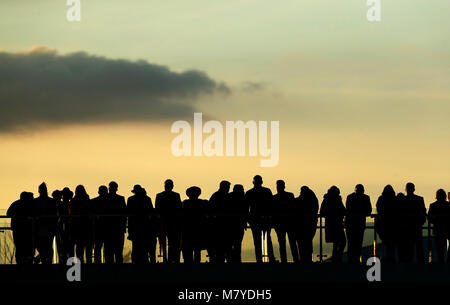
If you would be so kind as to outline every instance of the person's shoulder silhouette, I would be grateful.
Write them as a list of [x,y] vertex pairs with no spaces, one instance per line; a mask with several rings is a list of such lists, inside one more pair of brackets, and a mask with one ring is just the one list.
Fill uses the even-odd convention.
[[156,211],[164,216],[167,216],[171,214],[176,213],[182,208],[182,203],[181,198],[179,193],[173,191],[174,185],[173,181],[171,179],[167,179],[164,183],[164,191],[157,194],[155,200],[155,207]]

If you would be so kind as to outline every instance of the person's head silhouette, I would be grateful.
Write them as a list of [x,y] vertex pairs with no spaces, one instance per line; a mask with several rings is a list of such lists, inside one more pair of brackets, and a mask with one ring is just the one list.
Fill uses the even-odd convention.
[[107,196],[108,192],[108,188],[104,185],[101,185],[98,190],[98,193],[100,197],[103,197]]
[[20,196],[20,200],[26,200],[27,198],[27,192],[25,191],[23,192],[21,192]]
[[52,198],[56,200],[56,201],[60,201],[62,198],[62,191],[58,190],[56,190],[52,192]]
[[253,185],[256,187],[261,187],[263,183],[263,180],[261,176],[260,175],[256,175],[255,177],[254,175],[253,181]]
[[75,197],[86,197],[87,195],[87,193],[84,186],[82,185],[78,185],[75,190]]
[[118,189],[118,184],[115,182],[113,181],[109,183],[109,194],[113,194],[113,195],[117,193]]
[[189,187],[186,191],[186,195],[187,195],[189,199],[198,199],[201,193],[201,189],[200,188],[196,186],[191,186],[193,187]]
[[231,183],[228,181],[224,180],[222,181],[221,181],[219,186],[219,190],[225,193],[228,193],[230,188]]
[[285,182],[282,180],[277,180],[276,183],[277,192],[280,193],[284,192],[285,188]]
[[138,184],[134,186],[133,189],[132,191],[131,189],[131,192],[138,196],[142,195],[143,193],[143,187],[142,189],[141,185],[138,185]]
[[386,196],[391,197],[395,196],[395,192],[392,186],[393,185],[386,185],[383,190],[382,195],[382,196]]
[[340,195],[340,191],[338,187],[336,186],[331,186],[329,190],[328,189],[328,194],[333,197],[336,197]]
[[441,189],[438,189],[436,193],[436,197],[437,201],[446,201],[446,194],[445,190]]
[[300,194],[302,195],[306,195],[308,194],[310,190],[308,186],[302,186],[300,189]]
[[165,191],[172,191],[174,186],[174,184],[172,180],[171,179],[167,179],[166,181],[165,179],[164,186]]
[[406,184],[406,188],[405,188],[407,195],[413,195],[415,190],[415,185],[413,183],[409,182]]
[[233,188],[233,193],[235,193],[240,195],[244,195],[244,189],[243,185],[239,184],[235,184]]
[[29,200],[30,201],[34,199],[34,194],[31,192],[24,192],[26,193],[24,198],[25,200]]
[[45,182],[44,182],[39,185],[38,191],[40,195],[40,196],[44,197],[48,197],[48,195],[47,186]]
[[72,199],[73,197],[73,193],[68,187],[64,187],[62,191],[63,199],[63,200],[68,201]]
[[361,184],[357,184],[355,187],[355,193],[360,194],[364,194],[364,192],[365,190],[363,185]]

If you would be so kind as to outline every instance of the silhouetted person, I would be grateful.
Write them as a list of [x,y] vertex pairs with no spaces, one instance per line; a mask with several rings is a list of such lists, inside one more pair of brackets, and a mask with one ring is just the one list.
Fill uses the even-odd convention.
[[57,227],[57,232],[56,237],[59,259],[59,264],[65,264],[67,261],[67,259],[74,256],[74,246],[72,232],[71,204],[73,198],[73,193],[67,186],[61,191],[62,199],[57,207],[58,220]]
[[197,198],[201,195],[201,188],[193,186],[186,190],[186,194],[189,199],[184,200],[182,204],[183,219],[182,246],[183,258],[185,263],[200,263],[201,259],[201,250],[206,248],[205,232],[206,220],[206,215],[208,207],[208,202],[209,201]]
[[210,198],[208,206],[207,233],[207,245],[210,262],[224,262],[226,257],[230,260],[231,258],[231,252],[229,239],[229,235],[227,231],[227,223],[229,219],[229,210],[227,206],[230,186],[230,182],[225,180],[220,182],[219,189]]
[[402,220],[400,199],[398,199],[392,186],[387,184],[384,188],[382,193],[379,197],[376,204],[377,213],[376,224],[376,230],[386,250],[386,256],[385,258],[387,262],[394,263],[396,259],[395,258],[396,248],[400,257],[400,250],[399,246],[401,235],[400,237],[401,230],[399,221]]
[[317,228],[319,204],[316,196],[314,192],[306,186],[302,186],[299,197],[295,200],[291,218],[292,226],[294,229],[295,243],[291,247],[294,262],[308,263],[312,263],[313,245],[313,241]]
[[[174,185],[172,180],[168,179],[164,183],[164,191],[156,195],[155,206],[156,213],[161,216],[160,221],[159,240],[160,246],[163,250],[163,255],[164,261],[167,261],[171,263],[180,263],[181,239],[181,215],[182,205],[179,193],[174,192],[173,189]],[[168,250],[166,246],[166,237],[167,238]]]
[[145,190],[139,185],[135,185],[132,191],[134,195],[128,198],[127,204],[128,218],[128,239],[132,241],[132,253],[131,255],[132,263],[144,264],[149,262],[149,253],[150,255],[150,262],[154,263],[156,261],[155,256],[155,248],[153,245],[156,241],[156,233],[152,224],[152,219],[154,207],[150,198],[146,194]]
[[29,192],[22,192],[20,195],[20,199],[12,203],[8,209],[6,215],[11,218],[11,226],[15,248],[15,258],[17,264],[31,264],[33,259],[34,253],[32,234],[32,223],[29,218],[32,214],[33,194]]
[[412,225],[413,221],[411,215],[410,208],[407,203],[405,194],[401,192],[397,194],[396,199],[399,211],[399,218],[397,219],[398,225],[398,252],[399,262],[404,263],[410,263],[413,261],[414,253],[414,240],[415,236],[414,232],[415,226]]
[[243,237],[246,229],[249,210],[248,202],[245,199],[245,194],[243,186],[239,184],[235,184],[233,188],[233,192],[229,193],[227,205],[229,209],[231,217],[229,220],[227,227],[229,231],[230,244],[229,248],[231,249],[231,262],[238,263],[242,262],[241,254]]
[[55,234],[56,248],[59,261],[60,265],[61,264],[65,263],[65,261],[61,260],[61,246],[59,235],[59,225],[60,209],[62,205],[62,191],[58,190],[54,190],[52,193],[52,197],[55,201],[57,214],[56,229]]
[[345,224],[348,242],[348,259],[350,263],[359,263],[360,261],[362,246],[366,224],[366,217],[370,216],[372,209],[370,198],[368,195],[364,194],[364,187],[361,183],[355,186],[355,192],[347,196],[346,205],[347,214],[345,220]]
[[435,242],[437,255],[437,262],[444,263],[445,261],[450,262],[450,257],[448,254],[447,246],[447,242],[450,238],[450,203],[446,199],[446,194],[443,189],[439,189],[436,193],[436,201],[430,204],[429,211],[429,220],[433,225],[433,234]]
[[42,183],[39,187],[39,197],[35,198],[33,203],[35,212],[34,215],[38,218],[35,218],[35,228],[37,231],[36,240],[36,246],[39,253],[40,259],[43,264],[51,264],[53,257],[53,240],[56,234],[57,216],[56,204],[55,200],[49,197],[46,184]]
[[72,221],[73,222],[72,231],[75,249],[76,257],[81,260],[82,263],[92,263],[93,239],[93,219],[90,217],[92,210],[90,198],[83,185],[78,185],[75,190],[75,195],[71,202],[71,211],[73,216]]
[[406,186],[406,194],[404,203],[404,212],[408,219],[407,221],[409,230],[408,231],[411,237],[407,239],[412,241],[412,244],[416,251],[417,262],[422,263],[425,259],[422,236],[423,237],[422,227],[426,220],[426,209],[423,197],[418,196],[414,194],[415,188],[413,183],[409,182]]
[[278,243],[279,243],[280,259],[282,263],[287,263],[286,240],[286,235],[288,235],[289,241],[291,248],[291,253],[294,248],[293,257],[294,261],[297,259],[294,256],[298,256],[295,250],[296,248],[294,232],[288,217],[292,211],[295,197],[294,197],[293,193],[285,191],[285,182],[282,180],[277,180],[276,185],[277,189],[277,193],[273,197],[273,208],[274,212],[273,219],[273,226],[277,235]]
[[91,200],[91,208],[94,219],[93,235],[94,237],[94,262],[98,264],[102,262],[102,249],[104,245],[105,235],[105,216],[108,212],[108,190],[107,186],[103,185],[98,188],[98,196]]
[[325,240],[329,243],[333,243],[333,251],[331,260],[334,262],[342,262],[342,258],[343,252],[345,248],[346,242],[346,238],[344,230],[343,221],[346,211],[344,206],[340,194],[340,190],[336,186],[332,186],[325,195],[321,205],[320,212],[325,218]]
[[105,221],[104,251],[105,261],[107,264],[111,264],[115,263],[119,264],[123,263],[124,234],[126,233],[126,225],[127,219],[126,215],[127,209],[124,197],[117,194],[118,186],[117,182],[111,181],[109,185],[108,201],[107,206]]
[[261,175],[256,175],[253,179],[253,183],[254,187],[246,192],[246,199],[249,206],[249,223],[251,227],[255,250],[256,262],[262,262],[262,241],[263,235],[267,237],[267,248],[269,260],[271,262],[275,262],[271,237],[270,235],[271,227],[271,216],[273,212],[273,196],[271,190],[262,186],[263,182]]

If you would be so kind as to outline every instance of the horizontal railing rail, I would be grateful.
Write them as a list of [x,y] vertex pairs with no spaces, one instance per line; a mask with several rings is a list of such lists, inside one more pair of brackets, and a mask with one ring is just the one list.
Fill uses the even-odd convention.
[[[377,221],[385,217],[389,217],[391,222],[394,216],[398,222],[397,227],[403,226],[401,219],[410,217],[415,218],[419,218],[427,220],[421,226],[422,231],[426,229],[428,241],[428,261],[431,262],[432,234],[433,225],[429,220],[431,215],[425,214],[416,215],[408,214],[391,215],[387,214],[373,214],[367,215],[349,214],[335,215],[307,214],[295,215],[291,214],[279,213],[270,215],[266,214],[238,213],[212,213],[207,212],[196,215],[206,220],[215,220],[222,218],[233,218],[245,223],[245,229],[251,229],[254,220],[268,221],[267,227],[271,229],[280,224],[273,222],[282,220],[292,223],[296,220],[299,221],[309,218],[317,221],[315,228],[318,232],[319,236],[319,254],[317,255],[319,262],[323,262],[326,255],[324,254],[323,241],[325,225],[323,220],[329,217],[340,217],[343,219],[357,217],[367,219],[373,219],[373,224],[366,223],[364,229],[373,229],[373,255],[377,257]],[[103,214],[53,215],[26,215],[16,216],[0,215],[0,219],[10,220],[14,219],[19,220],[27,219],[32,221],[33,226],[33,244],[36,232],[39,230],[37,223],[41,220],[55,219],[55,221],[62,221],[73,220],[81,218],[93,220],[93,226],[99,219],[119,217],[123,220],[126,218],[129,220],[134,218],[141,219],[158,220],[160,225],[160,235],[165,224],[163,220],[172,219],[178,219],[181,225],[187,216],[182,213],[168,216],[157,213],[141,214],[124,213],[118,214]],[[4,233],[9,230],[12,230],[11,225],[5,224],[0,224],[0,233]],[[0,241],[0,255],[2,252],[2,247],[6,247],[6,240]],[[433,214],[432,217],[448,217],[448,215]],[[265,251],[262,256],[267,258]],[[345,220],[342,225],[345,229]],[[57,232],[57,223],[54,228]],[[95,238],[95,230],[92,237]]]

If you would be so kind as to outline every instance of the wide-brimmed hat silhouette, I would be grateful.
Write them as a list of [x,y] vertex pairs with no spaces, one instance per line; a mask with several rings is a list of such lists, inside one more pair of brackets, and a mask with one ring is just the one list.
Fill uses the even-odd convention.
[[201,193],[201,189],[200,188],[196,186],[191,186],[193,187],[189,187],[186,191],[186,195],[190,198],[192,197],[197,198],[199,197]]

